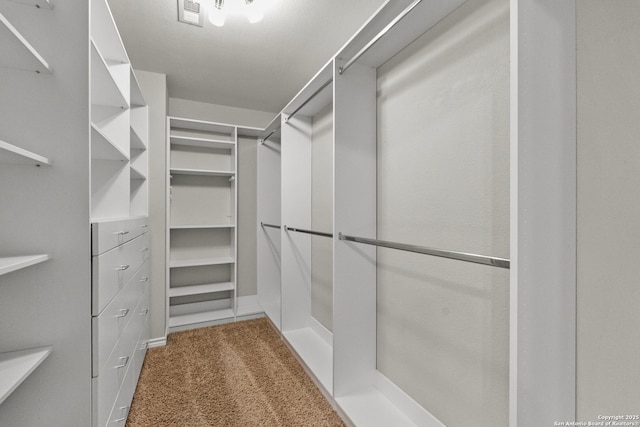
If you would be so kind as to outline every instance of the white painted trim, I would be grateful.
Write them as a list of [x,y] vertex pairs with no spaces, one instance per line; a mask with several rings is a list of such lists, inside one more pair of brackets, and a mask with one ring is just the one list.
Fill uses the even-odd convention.
[[310,328],[322,339],[330,346],[333,347],[333,333],[327,329],[327,328],[314,318],[310,316],[309,324]]
[[264,314],[264,310],[258,301],[258,295],[250,295],[248,296],[241,296],[237,297],[237,301],[236,314],[237,317],[244,317],[252,315],[260,315]]
[[164,337],[160,337],[151,339],[147,341],[147,348],[151,348],[162,347],[166,345],[167,343],[167,338],[165,335]]
[[440,420],[428,411],[380,372],[376,370],[374,376],[374,383],[376,388],[395,406],[414,423],[419,426],[434,427],[447,427]]

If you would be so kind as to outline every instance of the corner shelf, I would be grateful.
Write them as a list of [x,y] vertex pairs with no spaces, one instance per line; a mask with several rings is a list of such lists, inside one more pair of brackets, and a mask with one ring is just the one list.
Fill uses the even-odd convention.
[[9,21],[5,16],[0,13],[0,23],[4,24],[0,26],[0,51],[3,52],[2,59],[0,66],[39,73],[51,74],[52,70],[48,63]]
[[197,285],[183,286],[171,288],[169,290],[169,297],[177,297],[194,295],[198,295],[210,293],[229,291],[235,290],[235,285],[231,282],[223,282],[221,283],[217,283]]
[[54,347],[49,346],[32,349],[10,352],[0,354],[0,404],[51,354]]
[[215,257],[213,258],[196,259],[178,260],[170,260],[170,268],[194,267],[199,266],[217,265],[232,264],[236,261],[231,257]]
[[231,149],[235,148],[235,143],[228,141],[213,139],[201,138],[193,137],[179,136],[172,135],[170,138],[171,144],[176,145],[190,146],[195,147],[215,149]]
[[6,274],[41,263],[46,261],[50,259],[50,256],[47,254],[41,254],[39,255],[24,256],[4,257],[0,257],[0,276]]
[[28,164],[37,166],[46,165],[51,165],[51,161],[47,158],[0,140],[0,163],[5,163]]
[[171,174],[182,175],[191,175],[208,176],[231,177],[235,176],[235,172],[229,171],[210,170],[198,169],[175,168],[171,168],[170,171]]
[[147,148],[144,143],[142,139],[132,125],[130,128],[130,145],[131,149],[144,150],[148,149]]

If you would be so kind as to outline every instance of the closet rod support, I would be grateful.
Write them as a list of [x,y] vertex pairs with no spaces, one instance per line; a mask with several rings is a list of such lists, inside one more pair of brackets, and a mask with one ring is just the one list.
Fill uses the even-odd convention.
[[314,235],[333,238],[333,234],[330,233],[320,232],[317,231],[304,229],[289,227],[285,225],[284,227],[286,231],[292,231],[301,233]]
[[260,144],[264,144],[273,134],[277,132],[277,129],[275,129],[271,131],[266,137],[261,140]]
[[350,241],[370,245],[429,255],[479,264],[487,265],[495,267],[509,269],[511,260],[507,259],[487,256],[460,252],[437,249],[422,246],[392,242],[375,239],[371,239],[345,235],[339,232],[339,240]]
[[358,52],[343,66],[339,67],[338,72],[341,76],[344,72],[374,45],[383,37],[399,22],[415,8],[422,0],[415,0],[405,9],[384,28],[372,39]]
[[281,226],[277,225],[270,224],[261,222],[260,224],[262,228],[267,227],[272,228],[281,229]]
[[333,82],[333,78],[331,78],[326,82],[299,106],[291,113],[286,117],[285,118],[285,122],[286,122],[293,117],[305,106],[314,98],[320,93],[329,85]]

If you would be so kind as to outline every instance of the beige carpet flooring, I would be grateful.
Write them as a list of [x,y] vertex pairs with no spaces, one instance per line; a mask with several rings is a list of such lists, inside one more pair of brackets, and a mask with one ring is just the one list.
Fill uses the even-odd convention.
[[344,426],[343,422],[322,395],[266,319],[252,320],[170,334],[166,346],[148,350],[126,425],[130,427],[161,427],[165,426],[198,427],[221,426],[229,427],[332,426]]

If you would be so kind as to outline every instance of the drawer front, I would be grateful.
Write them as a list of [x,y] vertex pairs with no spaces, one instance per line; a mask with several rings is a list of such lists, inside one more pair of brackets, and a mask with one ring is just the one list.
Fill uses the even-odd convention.
[[149,234],[146,233],[138,237],[101,255],[92,258],[92,315],[96,316],[100,314],[108,304],[128,282],[141,265],[149,258]]
[[148,267],[149,263],[147,260],[138,270],[132,278],[125,286],[98,316],[92,318],[93,365],[93,377],[97,376],[100,370],[105,365],[118,340],[134,315],[136,308],[148,286]]
[[138,304],[131,320],[119,340],[115,348],[104,367],[100,370],[98,376],[92,379],[94,386],[94,393],[93,400],[95,413],[94,417],[97,421],[97,425],[102,426],[106,425],[112,413],[112,410],[115,406],[116,398],[127,374],[134,362],[135,353],[138,346],[138,340],[143,330],[143,327],[148,317],[148,308],[143,308],[142,304]]
[[104,253],[137,237],[148,231],[149,223],[148,217],[142,217],[129,219],[108,221],[92,223],[92,255],[96,256]]

